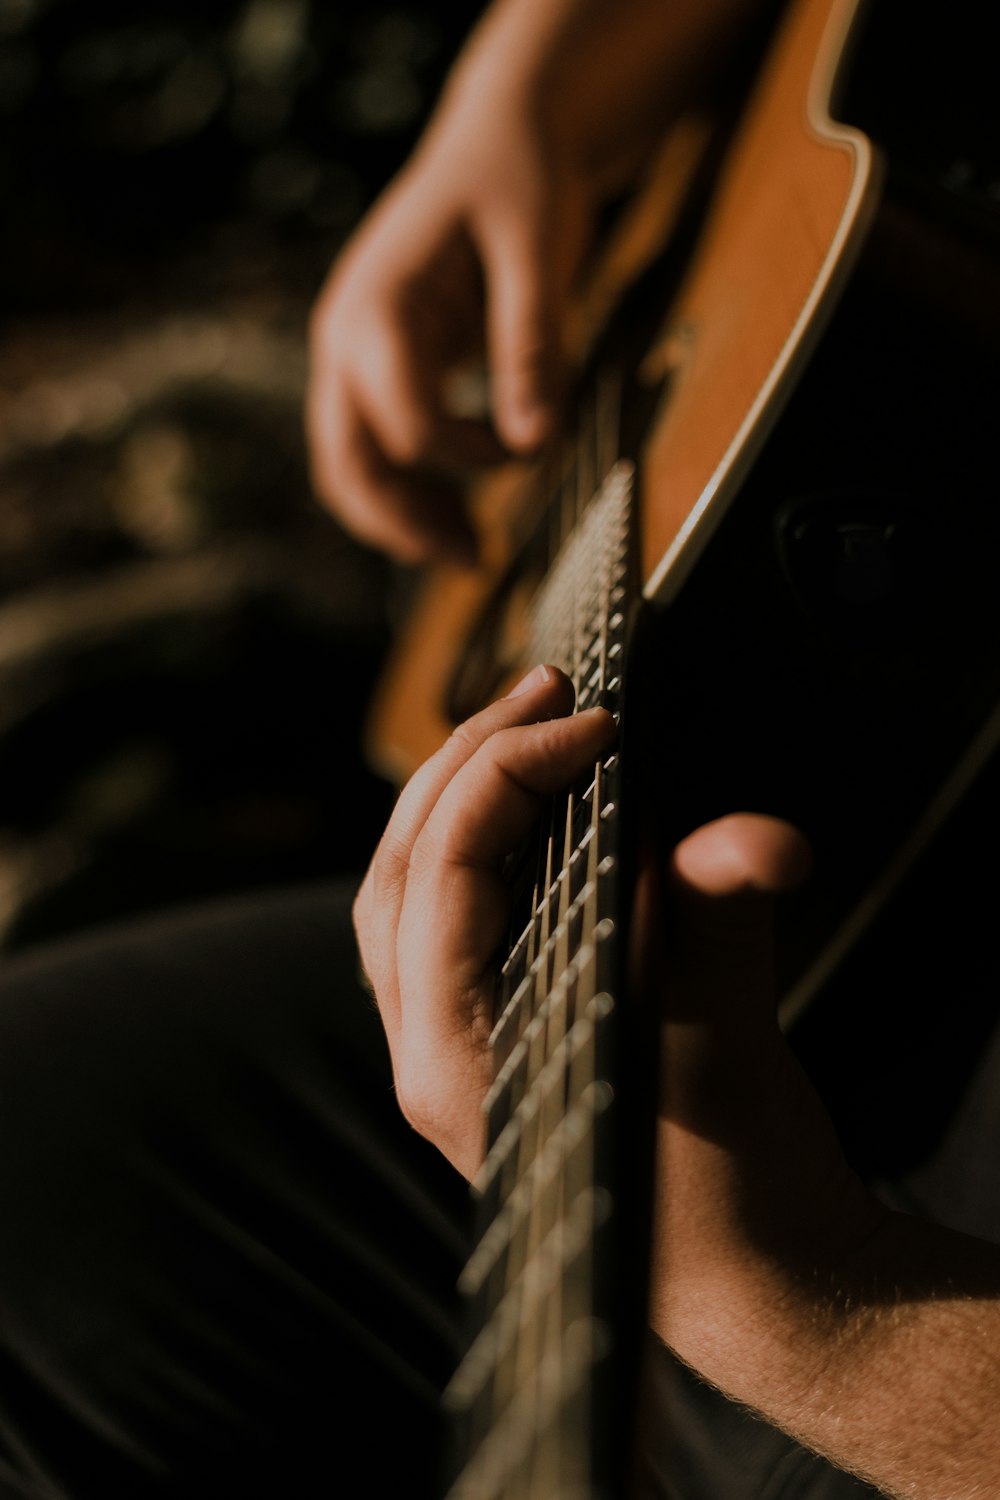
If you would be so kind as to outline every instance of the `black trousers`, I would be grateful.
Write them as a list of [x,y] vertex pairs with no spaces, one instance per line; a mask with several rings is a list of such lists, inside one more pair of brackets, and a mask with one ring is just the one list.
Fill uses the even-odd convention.
[[[350,889],[317,886],[224,902],[27,952],[0,970],[0,1500],[155,1500],[354,1495],[359,1472],[369,1496],[439,1497],[443,1426],[437,1399],[459,1349],[460,1325],[453,1289],[467,1240],[465,1185],[397,1114],[379,1018],[359,986],[349,923]],[[820,1500],[872,1494],[706,1388],[659,1351],[654,1384],[669,1409],[670,1463],[664,1475],[653,1441],[649,1471],[654,1492],[684,1500]]]

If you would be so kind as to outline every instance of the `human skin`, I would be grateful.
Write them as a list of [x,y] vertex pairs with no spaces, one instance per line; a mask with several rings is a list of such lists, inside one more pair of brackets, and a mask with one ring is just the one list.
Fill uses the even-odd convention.
[[[806,852],[793,828],[742,812],[699,831],[641,879],[634,982],[651,988],[664,1020],[651,1316],[655,1331],[702,1375],[836,1462],[911,1500],[977,1500],[1000,1493],[998,1251],[986,1244],[884,1209],[847,1167],[828,1119],[782,1038],[775,1017],[770,970],[770,913],[773,896],[805,875]],[[563,320],[602,203],[634,174],[654,136],[699,90],[724,40],[731,47],[756,0],[498,0],[474,34],[416,151],[335,263],[313,314],[307,424],[315,489],[356,536],[410,563],[474,557],[476,541],[455,480],[509,455],[531,453],[554,429],[564,377]],[[384,1019],[403,1113],[470,1178],[481,1160],[492,961],[507,914],[501,859],[547,795],[609,743],[614,725],[600,712],[570,718],[570,685],[553,669],[463,726],[405,788],[358,898],[355,916],[361,950]],[[458,415],[447,403],[450,372],[482,355],[490,378],[487,419]]]
[[[699,829],[678,846],[661,870],[650,863],[641,882],[633,944],[635,977],[661,1008],[663,1036],[650,1317],[655,1332],[701,1375],[817,1451],[903,1500],[980,1500],[1000,1489],[1000,1427],[994,1417],[1000,1386],[1000,1254],[995,1247],[883,1207],[848,1167],[828,1118],[778,1029],[772,981],[771,918],[773,897],[805,878],[810,859],[800,834],[773,818],[742,812]],[[483,1156],[482,1099],[489,1081],[488,1037],[495,954],[509,916],[502,864],[536,818],[543,798],[576,776],[614,740],[614,721],[602,709],[568,717],[573,689],[560,672],[549,666],[461,727],[405,788],[359,893],[354,913],[360,948],[386,1028],[401,1108],[408,1119],[471,1180]]]
[[[566,372],[563,332],[574,284],[592,240],[596,214],[607,197],[627,185],[666,125],[695,95],[761,0],[502,0],[488,9],[448,79],[443,96],[413,154],[337,258],[312,311],[306,423],[314,488],[344,525],[360,539],[409,563],[473,559],[477,545],[456,480],[514,454],[531,454],[554,428]],[[488,371],[488,415],[457,415],[449,399],[449,376],[480,357]]]

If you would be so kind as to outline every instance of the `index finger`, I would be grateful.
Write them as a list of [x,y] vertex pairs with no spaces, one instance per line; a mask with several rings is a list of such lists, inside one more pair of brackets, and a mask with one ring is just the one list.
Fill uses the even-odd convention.
[[457,488],[442,477],[436,479],[390,461],[372,431],[354,395],[338,381],[318,380],[307,397],[307,419],[312,485],[317,494],[353,535],[404,563],[414,565],[448,557],[465,564],[475,559],[475,536]]
[[355,924],[365,968],[376,992],[379,1007],[391,1041],[398,1021],[398,990],[395,961],[396,933],[413,846],[443,791],[466,762],[498,730],[568,713],[573,703],[572,686],[564,674],[553,666],[541,665],[533,669],[506,698],[497,701],[455,729],[446,744],[411,777],[401,793],[354,904]]

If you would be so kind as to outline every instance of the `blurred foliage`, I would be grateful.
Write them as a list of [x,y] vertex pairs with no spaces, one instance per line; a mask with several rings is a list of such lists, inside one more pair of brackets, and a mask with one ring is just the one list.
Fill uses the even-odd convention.
[[[0,0],[0,193],[5,206],[0,265],[0,299],[8,307],[45,309],[149,293],[155,286],[168,299],[286,269],[301,275],[301,259],[282,260],[293,244],[313,252],[312,269],[318,275],[329,252],[405,154],[477,9],[472,5],[411,6],[314,0],[175,0],[138,6],[120,0]],[[179,276],[178,256],[201,271],[193,287]]]
[[91,923],[223,891],[361,869],[394,795],[366,766],[360,745],[365,708],[394,627],[396,602],[411,582],[349,539],[310,494],[302,428],[306,314],[337,247],[409,149],[475,9],[289,0],[218,0],[137,6],[120,0],[0,0],[0,311],[5,331],[0,346],[0,946],[14,947]]

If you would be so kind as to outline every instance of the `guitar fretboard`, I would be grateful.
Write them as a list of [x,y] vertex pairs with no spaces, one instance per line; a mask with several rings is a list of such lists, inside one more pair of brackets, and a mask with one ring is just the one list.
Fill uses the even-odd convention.
[[[612,1164],[614,1027],[616,1020],[620,759],[616,751],[596,763],[589,778],[552,803],[542,835],[525,916],[501,969],[492,1046],[494,1077],[487,1099],[488,1151],[477,1181],[481,1233],[460,1283],[473,1311],[474,1338],[446,1394],[461,1419],[467,1458],[449,1500],[588,1500],[606,1492],[592,1436],[601,1424],[592,1420],[597,1388],[614,1346],[614,1298],[601,1251],[613,1229],[615,1198]],[[561,545],[533,604],[528,659],[559,664],[574,681],[577,711],[600,703],[619,716],[629,605],[633,475],[629,464],[614,464]]]

